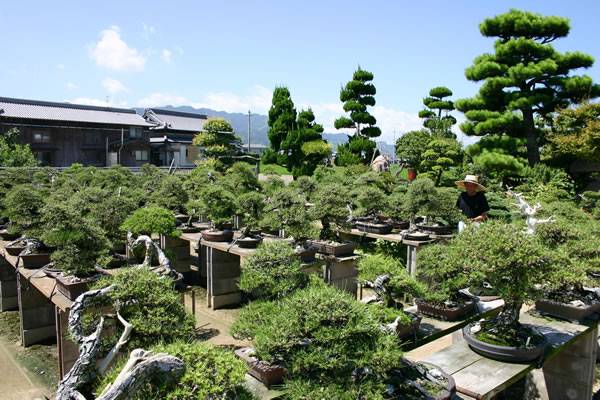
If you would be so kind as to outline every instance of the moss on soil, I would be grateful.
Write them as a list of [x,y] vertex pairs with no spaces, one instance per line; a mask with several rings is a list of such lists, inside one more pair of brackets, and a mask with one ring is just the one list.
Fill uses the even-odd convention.
[[58,360],[57,347],[53,339],[50,343],[38,344],[23,348],[20,344],[20,338],[19,315],[18,311],[5,311],[0,313],[0,339],[10,345],[9,350],[23,368],[32,373],[33,376],[46,388],[48,393],[52,393],[56,390],[59,377],[58,374]]

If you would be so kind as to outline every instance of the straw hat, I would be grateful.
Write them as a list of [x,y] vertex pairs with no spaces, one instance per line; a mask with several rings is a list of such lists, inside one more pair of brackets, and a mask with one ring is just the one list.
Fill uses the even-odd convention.
[[477,185],[477,191],[481,191],[486,190],[486,188],[478,182],[478,176],[474,175],[466,175],[465,179],[463,180],[458,181],[454,182],[459,186],[465,188],[465,183],[471,183]]

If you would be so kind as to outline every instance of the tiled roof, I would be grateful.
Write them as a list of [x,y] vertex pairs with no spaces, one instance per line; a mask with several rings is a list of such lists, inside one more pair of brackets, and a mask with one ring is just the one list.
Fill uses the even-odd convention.
[[162,129],[166,128],[172,131],[179,131],[200,132],[208,118],[206,115],[202,114],[182,112],[169,110],[165,110],[153,108],[145,109],[144,117],[149,121],[159,124],[155,129]]
[[127,109],[82,105],[67,103],[51,102],[0,97],[0,117],[19,118],[37,120],[80,122],[100,124],[121,125],[148,127],[155,125],[149,123],[132,109]]

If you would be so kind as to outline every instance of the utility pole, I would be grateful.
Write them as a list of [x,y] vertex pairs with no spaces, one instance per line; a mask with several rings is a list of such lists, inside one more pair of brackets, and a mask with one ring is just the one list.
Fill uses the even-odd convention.
[[393,145],[392,158],[392,162],[394,165],[395,161],[395,146],[396,142],[395,137],[395,129],[393,132],[393,141],[392,145]]
[[248,153],[252,152],[251,151],[251,112],[249,109],[248,114]]

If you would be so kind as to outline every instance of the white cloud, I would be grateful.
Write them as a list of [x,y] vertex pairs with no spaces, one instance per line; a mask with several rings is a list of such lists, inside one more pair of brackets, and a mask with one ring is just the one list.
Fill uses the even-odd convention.
[[266,114],[270,107],[272,100],[272,92],[268,89],[259,85],[255,85],[252,95],[244,96],[239,96],[229,92],[210,92],[199,102],[190,103],[190,105],[196,108],[209,108],[218,111],[234,112],[245,113],[249,110],[254,113]]
[[417,114],[408,113],[403,111],[387,108],[380,106],[375,106],[371,113],[377,120],[377,126],[382,130],[382,135],[376,141],[384,141],[392,145],[395,136],[396,139],[406,132],[414,130],[418,130],[422,128],[422,121]]
[[142,37],[143,35],[144,39],[149,40],[151,36],[155,34],[156,32],[154,27],[153,26],[149,26],[142,22],[143,28],[143,32]]
[[163,49],[162,52],[162,56],[163,60],[169,64],[171,64],[173,63],[171,59],[171,57],[172,53],[168,50],[167,49]]
[[60,70],[64,70],[65,69],[65,65],[63,64],[57,64],[57,68]]
[[190,105],[189,101],[183,96],[163,93],[153,93],[141,99],[136,104],[141,107],[153,107],[170,105],[175,106],[186,105]]
[[66,102],[74,104],[87,105],[97,106],[102,107],[114,107],[127,108],[128,106],[126,101],[120,101],[115,104],[109,99],[108,100],[110,101],[97,99],[80,97],[73,100],[72,101],[66,100]]
[[102,86],[110,93],[114,95],[120,92],[130,92],[130,90],[126,87],[119,81],[111,78],[106,78],[101,81]]
[[184,50],[180,47],[175,47],[175,51],[179,54],[182,55],[184,54]]
[[79,87],[79,86],[71,82],[67,82],[66,85],[67,88],[72,89],[78,89]]
[[99,65],[113,70],[126,71],[139,71],[143,70],[145,66],[146,58],[138,54],[137,50],[128,46],[120,37],[120,29],[116,25],[110,28],[101,32],[101,38],[99,42],[95,44],[89,56]]

